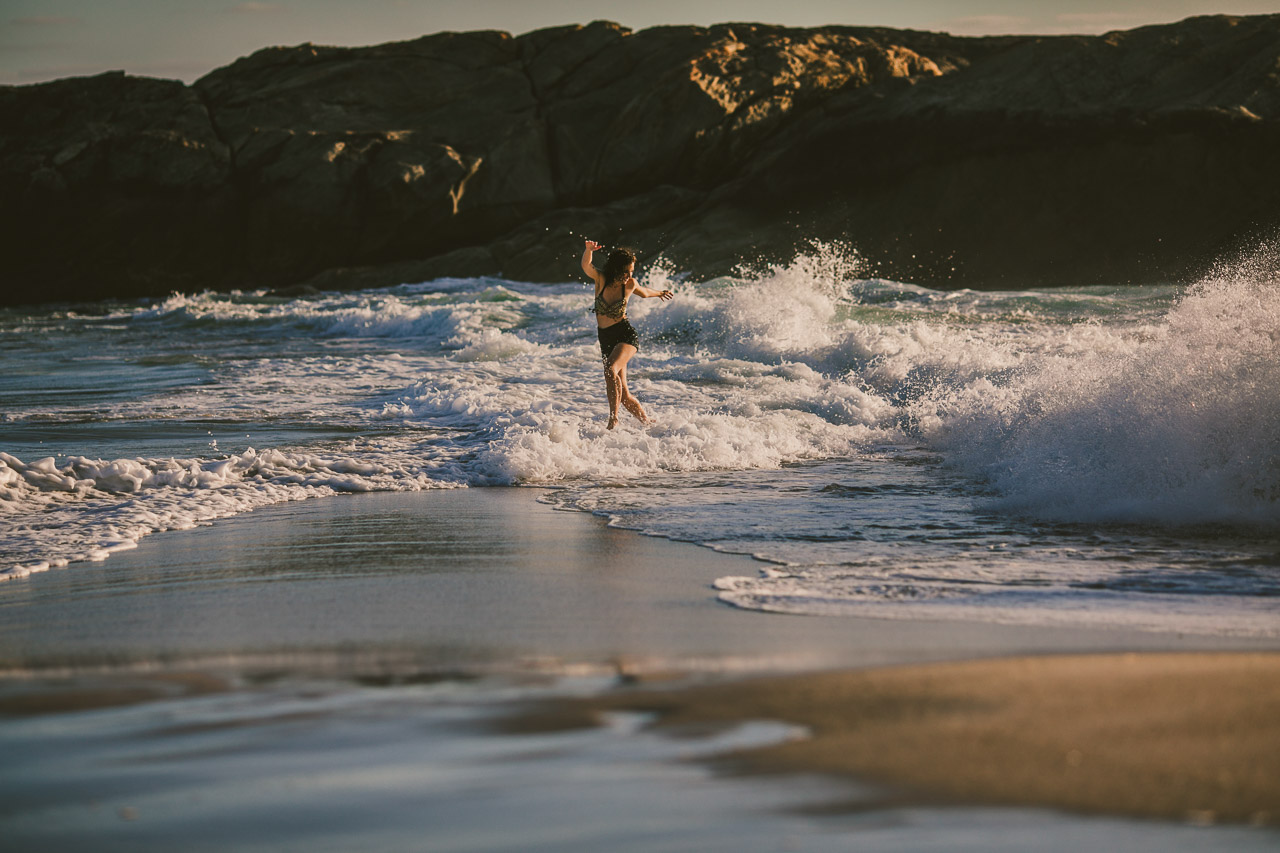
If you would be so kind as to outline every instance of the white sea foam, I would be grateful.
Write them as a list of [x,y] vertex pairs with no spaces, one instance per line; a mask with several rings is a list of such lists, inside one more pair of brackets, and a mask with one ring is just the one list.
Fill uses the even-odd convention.
[[498,283],[461,295],[449,292],[421,292],[408,288],[286,300],[271,297],[268,292],[223,294],[208,292],[196,295],[175,294],[158,304],[112,314],[111,319],[140,323],[152,322],[187,328],[196,327],[248,325],[322,337],[393,338],[430,342],[450,348],[465,347],[490,330],[514,327],[524,319],[518,305],[522,297]]
[[28,463],[0,451],[0,517],[5,525],[4,564],[0,566],[0,578],[19,577],[73,562],[103,560],[112,552],[135,547],[139,539],[153,532],[188,528],[266,505],[343,492],[437,488],[456,484],[441,476],[443,465],[406,469],[348,457],[267,450],[259,452],[251,448],[242,453],[216,459],[121,459],[106,461],[71,456],[60,465],[51,456]]
[[1002,508],[1040,517],[1074,521],[1136,521],[1172,524],[1223,522],[1280,527],[1280,283],[1235,275],[1206,280],[1190,290],[1162,322],[1105,328],[1090,327],[1065,338],[1063,347],[1034,359],[1007,385],[983,380],[921,401],[926,437],[966,469],[987,479],[1000,493]]
[[1273,603],[1266,598],[1249,595],[1230,595],[1211,597],[1152,593],[1137,595],[1122,590],[1086,592],[1067,586],[1054,590],[1028,592],[995,587],[986,593],[965,592],[962,586],[934,592],[912,586],[868,581],[866,577],[851,580],[831,572],[811,572],[808,577],[723,577],[714,582],[721,601],[745,609],[787,614],[850,616],[896,619],[957,620],[1050,627],[1082,627],[1245,637],[1280,637],[1280,623]]
[[[766,611],[1084,625],[1255,636],[1280,636],[1273,536],[1280,527],[1280,280],[1268,247],[1262,258],[1224,267],[1159,310],[1121,294],[1062,312],[1054,306],[1092,294],[904,294],[894,322],[847,323],[844,349],[855,375],[871,393],[893,400],[902,426],[989,495],[963,500],[1002,518],[1028,518],[1026,528],[961,523],[958,508],[931,514],[911,491],[849,505],[848,511],[872,514],[834,543],[810,531],[806,543],[724,540],[717,547],[748,551],[785,565],[753,577],[725,577],[716,582],[722,601]],[[1045,520],[1078,525],[1044,534],[1035,524]],[[899,529],[886,517],[894,511],[915,521]],[[1030,303],[1014,312],[1003,310],[1020,298]],[[1112,534],[1096,524],[1129,525]],[[641,510],[637,524],[652,530],[651,522]],[[1158,288],[1140,295],[1162,300]]]
[[[1079,619],[1087,599],[1135,626],[1192,624],[1259,633],[1274,595],[1262,544],[1154,546],[1143,534],[1102,542],[1061,530],[1042,542],[1034,524],[1154,523],[1161,530],[1218,521],[1266,536],[1280,525],[1280,301],[1267,264],[1235,266],[1184,292],[1169,286],[1016,293],[945,292],[863,277],[861,259],[844,247],[818,246],[791,261],[693,285],[662,265],[643,271],[645,285],[676,290],[673,302],[635,298],[628,308],[644,342],[629,370],[629,384],[657,423],[607,430],[604,385],[587,287],[472,279],[287,300],[265,293],[178,295],[153,305],[119,307],[104,316],[15,317],[1,330],[77,351],[50,350],[50,363],[85,364],[62,394],[56,373],[0,398],[7,427],[120,424],[140,448],[99,459],[70,442],[0,457],[0,502],[9,575],[104,556],[152,531],[189,526],[272,502],[353,490],[501,484],[554,485],[559,503],[601,513],[621,525],[761,556],[785,568],[721,582],[721,597],[739,606],[795,612],[947,613],[999,621]],[[176,460],[146,450],[146,423],[204,426],[207,421],[247,435],[269,430],[275,450],[177,454]],[[1217,604],[1245,600],[1236,622]],[[1182,565],[1198,580],[1183,590]],[[1172,584],[1182,597],[1157,599]]]

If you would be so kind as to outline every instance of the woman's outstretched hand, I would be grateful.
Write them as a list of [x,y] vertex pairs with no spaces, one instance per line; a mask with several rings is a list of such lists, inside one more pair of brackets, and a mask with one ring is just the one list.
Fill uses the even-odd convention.
[[672,299],[674,295],[672,290],[663,290],[658,293],[657,296],[664,301],[668,301]]
[[589,239],[585,239],[585,245],[586,249],[590,251],[594,251],[599,250],[603,248],[602,244],[601,244]]

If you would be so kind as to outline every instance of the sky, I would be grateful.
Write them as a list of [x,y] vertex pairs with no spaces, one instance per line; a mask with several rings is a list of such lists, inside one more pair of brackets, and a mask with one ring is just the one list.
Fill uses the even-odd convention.
[[636,29],[662,24],[709,24],[730,21],[752,21],[798,26],[837,24],[935,30],[967,35],[1023,33],[1098,33],[1206,14],[1256,14],[1280,12],[1280,0],[980,0],[360,0],[0,0],[0,84],[25,84],[121,69],[131,74],[191,80],[262,47],[305,43],[355,46],[410,39],[442,30],[498,29],[518,34],[549,26],[605,19]]

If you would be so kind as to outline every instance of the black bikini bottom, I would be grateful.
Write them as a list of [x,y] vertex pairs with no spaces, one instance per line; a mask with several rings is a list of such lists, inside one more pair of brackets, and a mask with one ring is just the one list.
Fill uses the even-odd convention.
[[607,362],[615,347],[619,344],[628,344],[638,349],[640,344],[638,333],[628,321],[624,319],[606,328],[598,328],[598,337],[603,359]]

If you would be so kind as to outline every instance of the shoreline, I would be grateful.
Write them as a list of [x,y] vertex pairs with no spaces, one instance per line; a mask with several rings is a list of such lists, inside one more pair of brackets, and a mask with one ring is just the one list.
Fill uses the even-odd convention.
[[139,673],[181,669],[396,674],[584,671],[615,669],[621,675],[669,672],[744,674],[876,666],[1025,655],[1143,651],[1280,651],[1277,639],[984,622],[780,614],[740,609],[719,601],[711,583],[720,576],[758,571],[755,558],[611,527],[599,516],[554,508],[538,500],[545,490],[525,487],[487,487],[456,490],[368,493],[273,505],[190,530],[158,533],[100,563],[79,564],[0,584],[0,675]]

